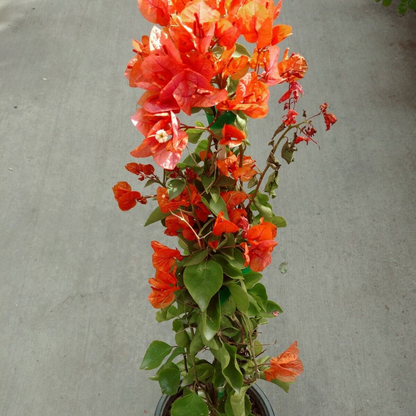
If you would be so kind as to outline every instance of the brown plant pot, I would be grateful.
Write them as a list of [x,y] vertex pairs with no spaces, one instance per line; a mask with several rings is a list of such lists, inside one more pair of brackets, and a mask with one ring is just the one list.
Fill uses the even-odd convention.
[[[247,393],[252,401],[257,407],[260,412],[261,416],[276,416],[267,398],[264,393],[256,383],[247,391]],[[163,395],[159,401],[155,412],[154,416],[171,416],[169,411],[172,404],[178,396],[171,396]]]

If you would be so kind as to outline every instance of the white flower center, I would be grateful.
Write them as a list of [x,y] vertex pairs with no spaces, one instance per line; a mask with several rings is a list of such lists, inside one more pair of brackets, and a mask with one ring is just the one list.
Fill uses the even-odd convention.
[[155,139],[160,143],[164,143],[168,141],[169,140],[167,132],[165,130],[161,129],[162,130],[158,130],[155,135]]

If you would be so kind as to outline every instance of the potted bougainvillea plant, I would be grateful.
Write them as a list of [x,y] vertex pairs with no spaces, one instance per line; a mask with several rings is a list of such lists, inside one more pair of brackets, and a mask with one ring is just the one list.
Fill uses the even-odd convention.
[[[139,204],[154,202],[156,206],[145,224],[161,223],[164,234],[176,237],[170,248],[152,240],[154,274],[150,279],[150,304],[157,309],[156,321],[171,321],[175,337],[174,345],[158,340],[153,341],[145,352],[141,369],[158,371],[150,378],[159,382],[163,395],[155,414],[178,416],[230,416],[273,415],[273,410],[255,384],[261,378],[286,390],[303,371],[296,340],[283,352],[266,352],[258,337],[259,327],[283,311],[268,295],[260,273],[271,263],[277,228],[286,226],[285,220],[274,213],[269,198],[275,197],[281,165],[292,163],[298,145],[314,142],[317,131],[312,123],[320,115],[328,130],[336,120],[323,103],[315,115],[298,114],[297,104],[303,90],[299,82],[307,72],[307,61],[300,55],[277,46],[292,33],[291,26],[273,23],[280,13],[282,0],[276,5],[270,0],[137,0],[143,17],[155,24],[149,35],[133,41],[134,58],[129,62],[125,74],[131,87],[144,89],[131,121],[145,138],[130,154],[136,158],[153,158],[153,164],[129,163],[125,166],[149,191],[136,191],[126,182],[119,182],[112,189],[121,210],[127,211]],[[269,111],[269,87],[280,84],[282,110],[270,139],[257,138],[248,131],[248,119],[265,118]],[[250,139],[269,148],[267,160],[258,163],[249,155]]]

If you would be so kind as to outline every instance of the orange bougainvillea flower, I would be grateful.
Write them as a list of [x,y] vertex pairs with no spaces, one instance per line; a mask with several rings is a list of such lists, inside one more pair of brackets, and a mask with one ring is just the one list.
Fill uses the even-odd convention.
[[168,213],[177,209],[182,206],[186,207],[189,206],[189,196],[187,199],[185,194],[183,193],[171,200],[169,198],[167,189],[163,187],[159,187],[157,190],[157,201],[162,213]]
[[308,69],[308,64],[304,57],[298,54],[293,54],[288,58],[288,49],[286,49],[282,61],[278,64],[278,68],[280,76],[287,82],[296,81],[304,77]]
[[230,148],[237,147],[241,144],[244,139],[246,139],[246,134],[242,131],[236,127],[232,125],[225,124],[223,127],[222,132],[222,138],[219,143],[221,145],[228,145]]
[[273,223],[265,222],[262,217],[261,223],[250,228],[247,232],[245,236],[249,244],[249,248],[246,243],[241,243],[245,253],[246,265],[250,265],[251,270],[259,272],[265,269],[272,261],[271,253],[277,244],[274,240],[277,234],[277,228]]
[[257,173],[255,169],[256,164],[254,160],[249,156],[243,156],[243,166],[240,167],[240,159],[230,151],[227,158],[217,160],[217,165],[220,171],[223,175],[228,176],[230,173],[235,180],[239,180],[239,179],[243,182],[247,182]]
[[230,213],[237,206],[241,204],[247,199],[247,195],[245,192],[239,191],[230,191],[226,192],[223,192],[220,194],[226,204],[227,210]]
[[187,28],[188,36],[190,35],[193,41],[196,50],[202,53],[206,53],[210,47],[211,41],[214,35],[216,23],[220,20],[220,13],[212,8],[203,0],[195,0],[189,3],[177,17],[178,21],[180,19],[183,26]]
[[181,261],[183,258],[179,251],[179,250],[167,247],[156,241],[152,241],[151,245],[154,251],[152,258],[152,263],[155,269],[160,271],[171,272],[173,267],[176,265],[176,260]]
[[173,274],[158,270],[155,277],[148,280],[151,285],[151,292],[148,298],[153,307],[159,309],[164,308],[170,305],[175,299],[174,292],[181,289],[175,285],[177,285],[177,279]]
[[246,256],[246,262],[245,266],[249,265],[252,271],[260,272],[264,270],[268,266],[271,264],[272,260],[271,254],[274,248],[278,243],[272,240],[268,240],[260,243],[258,245],[249,247],[248,259]]
[[238,80],[245,76],[249,68],[249,63],[248,65],[249,57],[243,55],[238,58],[234,58],[229,61],[222,72],[222,76],[226,78],[230,75],[233,80]]
[[291,109],[289,109],[287,114],[283,118],[283,122],[288,126],[294,124],[296,124],[296,117],[298,114],[295,110]]
[[238,166],[238,159],[236,155],[230,151],[227,157],[226,158],[217,160],[217,164],[218,168],[223,175],[225,176],[229,176],[229,173],[233,171],[235,168],[235,166]]
[[143,181],[145,179],[150,177],[154,178],[154,168],[152,165],[148,164],[146,165],[142,164],[138,164],[134,162],[125,165],[126,170],[136,175],[137,175],[139,181]]
[[289,36],[293,34],[292,31],[292,27],[288,25],[281,24],[273,27],[271,44],[274,45],[281,42]]
[[235,111],[240,110],[248,116],[254,118],[262,118],[266,116],[268,112],[268,101],[270,93],[266,84],[258,80],[256,72],[250,72],[240,79],[236,90],[235,97],[231,100],[224,101],[218,104],[217,108],[220,110],[226,110]]
[[223,46],[229,49],[233,48],[235,44],[241,33],[240,26],[241,28],[241,19],[231,16],[227,16],[227,18],[223,18],[219,20],[216,26],[215,31],[215,36],[218,40],[219,45]]
[[249,156],[244,156],[243,159],[243,166],[237,165],[232,167],[234,168],[231,173],[234,179],[237,180],[241,180],[241,182],[246,182],[250,181],[253,176],[257,174],[256,170],[254,169],[256,166],[256,162]]
[[186,240],[191,241],[196,241],[197,237],[192,227],[193,227],[195,222],[193,218],[181,212],[178,216],[174,215],[168,216],[165,220],[165,225],[166,227],[165,234],[171,236],[177,236],[180,232]]
[[267,381],[270,381],[274,379],[277,379],[281,381],[290,383],[295,381],[296,377],[300,376],[303,372],[303,365],[302,361],[298,358],[299,352],[297,345],[297,341],[295,341],[287,350],[278,356],[270,359],[270,368],[264,372]]
[[234,209],[229,212],[229,215],[230,221],[237,225],[239,228],[243,230],[243,237],[246,237],[246,232],[248,231],[249,227],[249,222],[247,218],[247,213],[245,209]]
[[326,126],[326,130],[329,130],[332,124],[333,126],[337,120],[337,119],[335,115],[331,113],[328,114],[327,111],[327,107],[328,107],[327,103],[324,103],[324,104],[320,106],[321,111],[324,117],[324,119]]
[[186,69],[177,75],[162,89],[158,98],[152,100],[152,105],[145,106],[150,112],[167,111],[163,107],[163,103],[169,103],[172,97],[173,97],[180,109],[188,115],[191,115],[191,108],[196,107],[210,107],[219,103],[227,98],[227,90],[223,89],[219,90],[213,87],[207,79],[201,74],[190,69]]
[[213,229],[213,234],[217,236],[220,236],[225,233],[234,233],[238,231],[239,231],[239,227],[234,224],[228,220],[224,218],[224,213],[222,210],[218,215],[215,222]]
[[257,245],[267,240],[272,240],[276,237],[277,233],[277,228],[274,224],[267,222],[262,218],[259,225],[252,226],[247,234],[247,239],[251,246]]
[[298,101],[300,95],[304,95],[303,89],[300,84],[294,81],[289,84],[289,88],[287,92],[284,94],[282,96],[279,100],[279,103],[281,103],[291,98],[292,98],[295,103]]
[[146,138],[141,145],[131,152],[131,155],[138,158],[152,156],[156,163],[162,168],[170,170],[174,169],[179,161],[186,146],[188,141],[188,137],[185,131],[179,130],[179,122],[176,116],[173,112],[160,114],[159,120],[155,123],[148,133]]
[[162,26],[168,25],[170,18],[168,8],[168,0],[138,0],[138,6],[144,18],[153,23],[156,23]]
[[135,191],[131,191],[131,186],[126,182],[119,182],[112,188],[116,201],[118,202],[119,208],[123,211],[127,211],[133,208],[136,204],[138,202],[142,204],[147,204],[147,199],[142,196],[139,192]]
[[270,45],[272,38],[273,10],[270,14],[267,6],[274,2],[268,2],[260,0],[252,0],[245,3],[238,11],[238,16],[242,21],[241,34],[243,34],[246,40],[251,43],[257,43],[257,47],[260,49]]
[[219,244],[219,241],[217,240],[210,240],[212,241],[208,241],[208,244],[215,252]]

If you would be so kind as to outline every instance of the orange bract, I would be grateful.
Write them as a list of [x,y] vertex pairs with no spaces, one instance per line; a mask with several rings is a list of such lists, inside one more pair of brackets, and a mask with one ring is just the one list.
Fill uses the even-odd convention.
[[308,65],[304,57],[298,54],[293,54],[287,59],[288,52],[288,48],[284,54],[283,60],[278,64],[278,68],[280,75],[285,81],[289,82],[296,81],[304,77],[308,69]]
[[274,358],[270,359],[270,368],[264,372],[265,376],[268,381],[275,379],[285,382],[291,382],[295,381],[296,377],[300,376],[303,372],[303,366],[302,362],[298,357],[299,351],[296,340],[287,350],[278,356]]
[[169,23],[168,0],[138,0],[138,6],[143,16],[149,21],[153,23],[157,23],[163,26],[167,25]]
[[151,292],[148,299],[154,308],[164,308],[170,305],[175,299],[174,292],[180,289],[176,286],[177,282],[176,278],[173,274],[162,271],[156,271],[156,275],[155,278],[151,278],[148,280],[151,285]]
[[[242,131],[236,127],[232,125],[225,124],[222,130],[222,138],[219,143],[221,145],[227,145],[231,148],[239,146],[246,137],[246,134]],[[234,138],[235,140],[232,139]]]
[[235,96],[232,100],[227,100],[218,104],[217,108],[220,110],[226,110],[235,111],[240,110],[248,116],[254,118],[262,118],[266,116],[268,112],[268,107],[269,91],[266,84],[258,80],[256,72],[250,72],[240,79],[236,91]]
[[138,201],[142,204],[146,204],[147,202],[146,198],[142,197],[140,193],[136,191],[131,191],[131,186],[126,182],[119,182],[112,188],[116,200],[119,204],[119,208],[123,211],[127,211],[133,208]]
[[185,207],[189,206],[189,202],[183,193],[171,200],[169,200],[167,189],[160,186],[157,190],[157,200],[162,213],[168,213],[177,209],[181,206],[185,206]]
[[239,231],[239,227],[234,224],[228,220],[224,218],[224,213],[222,210],[218,215],[215,222],[213,229],[213,234],[217,236],[220,236],[225,233],[234,233],[238,231]]
[[242,243],[242,246],[245,252],[246,266],[250,265],[251,270],[259,272],[265,269],[272,261],[271,253],[277,244],[274,240],[277,233],[277,228],[273,223],[266,222],[261,219],[261,224],[251,227],[247,232],[245,236],[249,244],[249,248],[246,243]]
[[171,272],[173,267],[176,265],[176,260],[182,260],[183,258],[180,253],[178,249],[170,249],[169,247],[165,246],[160,243],[156,241],[152,241],[151,245],[154,251],[152,258],[152,263],[155,269],[167,272]]

